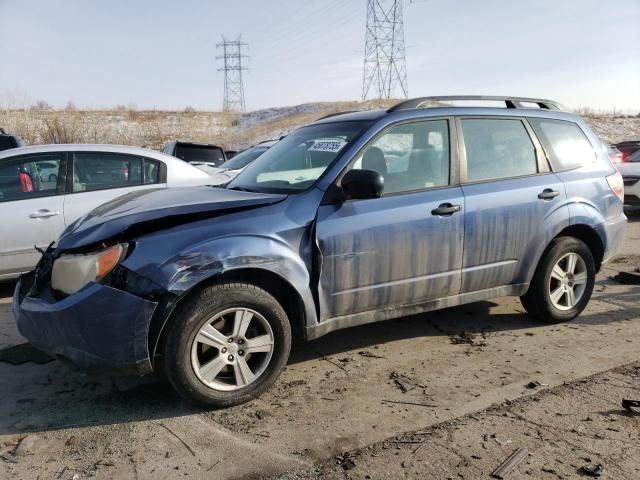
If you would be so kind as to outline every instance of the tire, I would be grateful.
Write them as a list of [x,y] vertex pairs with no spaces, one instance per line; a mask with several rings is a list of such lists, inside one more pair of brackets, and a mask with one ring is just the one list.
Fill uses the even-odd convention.
[[[291,348],[291,329],[288,317],[280,304],[268,292],[251,284],[231,282],[217,284],[204,288],[186,299],[177,308],[168,327],[164,352],[164,370],[169,381],[178,393],[189,402],[204,407],[226,407],[240,404],[258,397],[272,385],[285,367]],[[246,333],[239,333],[245,324]],[[214,374],[222,364],[222,370]]]
[[[530,315],[546,323],[558,323],[572,320],[580,314],[588,304],[594,287],[596,270],[593,255],[588,246],[580,240],[572,237],[560,237],[553,240],[540,261],[535,272],[528,291],[524,296],[520,297],[522,305]],[[565,271],[575,257],[574,272],[570,277]],[[557,266],[566,276],[567,280],[559,280],[562,276],[558,270],[553,270]],[[573,291],[573,302],[570,296],[569,289]],[[578,281],[584,279],[584,283]]]

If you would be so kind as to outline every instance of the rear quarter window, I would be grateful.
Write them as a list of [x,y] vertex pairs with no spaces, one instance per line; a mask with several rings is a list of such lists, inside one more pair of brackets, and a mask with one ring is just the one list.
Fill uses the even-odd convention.
[[554,171],[560,171],[572,169],[592,164],[596,158],[596,153],[592,145],[582,130],[576,123],[568,121],[536,118],[529,118],[530,123],[543,144],[550,158]]

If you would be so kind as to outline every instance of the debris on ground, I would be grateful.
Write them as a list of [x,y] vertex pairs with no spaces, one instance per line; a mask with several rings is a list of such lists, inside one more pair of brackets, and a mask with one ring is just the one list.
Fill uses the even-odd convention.
[[636,400],[624,399],[622,401],[622,407],[628,411],[632,413],[640,415],[640,400]]
[[359,351],[358,354],[363,357],[369,358],[380,359],[385,359],[386,357],[374,354],[374,353],[367,351]]
[[355,455],[351,454],[345,453],[346,454],[335,456],[336,464],[340,466],[345,470],[351,470],[356,467],[355,460]]
[[525,388],[530,389],[535,389],[539,387],[548,387],[548,384],[544,384],[536,380],[537,381],[532,381],[526,384],[525,387]]
[[482,337],[483,339],[479,340],[477,335],[472,332],[468,331],[463,331],[462,333],[450,335],[449,338],[451,343],[457,345],[462,344],[466,344],[475,347],[479,347],[486,346],[486,342],[484,342],[484,336]]
[[12,453],[13,457],[19,457],[24,455],[28,453],[32,450],[35,440],[34,436],[28,435],[20,440]]
[[492,472],[491,476],[498,479],[503,479],[516,467],[524,460],[528,454],[528,450],[525,446],[517,449],[501,464]]
[[604,470],[604,466],[601,464],[594,465],[590,465],[586,464],[588,465],[583,465],[578,471],[583,474],[589,476],[595,477],[599,477],[602,476]]
[[415,389],[418,385],[410,379],[402,374],[396,371],[392,371],[389,376],[389,379],[392,380],[395,385],[404,393],[408,392]]

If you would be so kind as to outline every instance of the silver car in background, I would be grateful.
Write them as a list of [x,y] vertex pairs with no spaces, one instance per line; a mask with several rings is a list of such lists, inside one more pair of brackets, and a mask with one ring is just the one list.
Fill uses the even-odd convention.
[[41,256],[35,247],[45,248],[61,234],[65,227],[97,206],[132,191],[143,189],[211,184],[210,176],[193,166],[177,158],[147,149],[126,146],[69,144],[71,145],[46,145],[15,148],[0,152],[0,217],[1,221],[0,250],[0,280],[15,278],[34,267]]
[[228,160],[219,167],[214,167],[204,164],[193,164],[198,168],[210,175],[212,185],[222,185],[227,183],[233,179],[251,163],[279,141],[277,140],[270,140],[262,142],[235,155],[232,159]]

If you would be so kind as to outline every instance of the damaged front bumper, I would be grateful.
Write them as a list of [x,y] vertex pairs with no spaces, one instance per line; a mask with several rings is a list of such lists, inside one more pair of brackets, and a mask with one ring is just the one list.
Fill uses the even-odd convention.
[[90,373],[134,374],[145,375],[152,371],[148,342],[149,326],[157,304],[121,290],[97,283],[91,283],[72,295],[57,301],[50,299],[45,295],[32,295],[31,288],[32,277],[27,275],[21,278],[16,287],[13,299],[13,308],[18,330],[35,346]]

